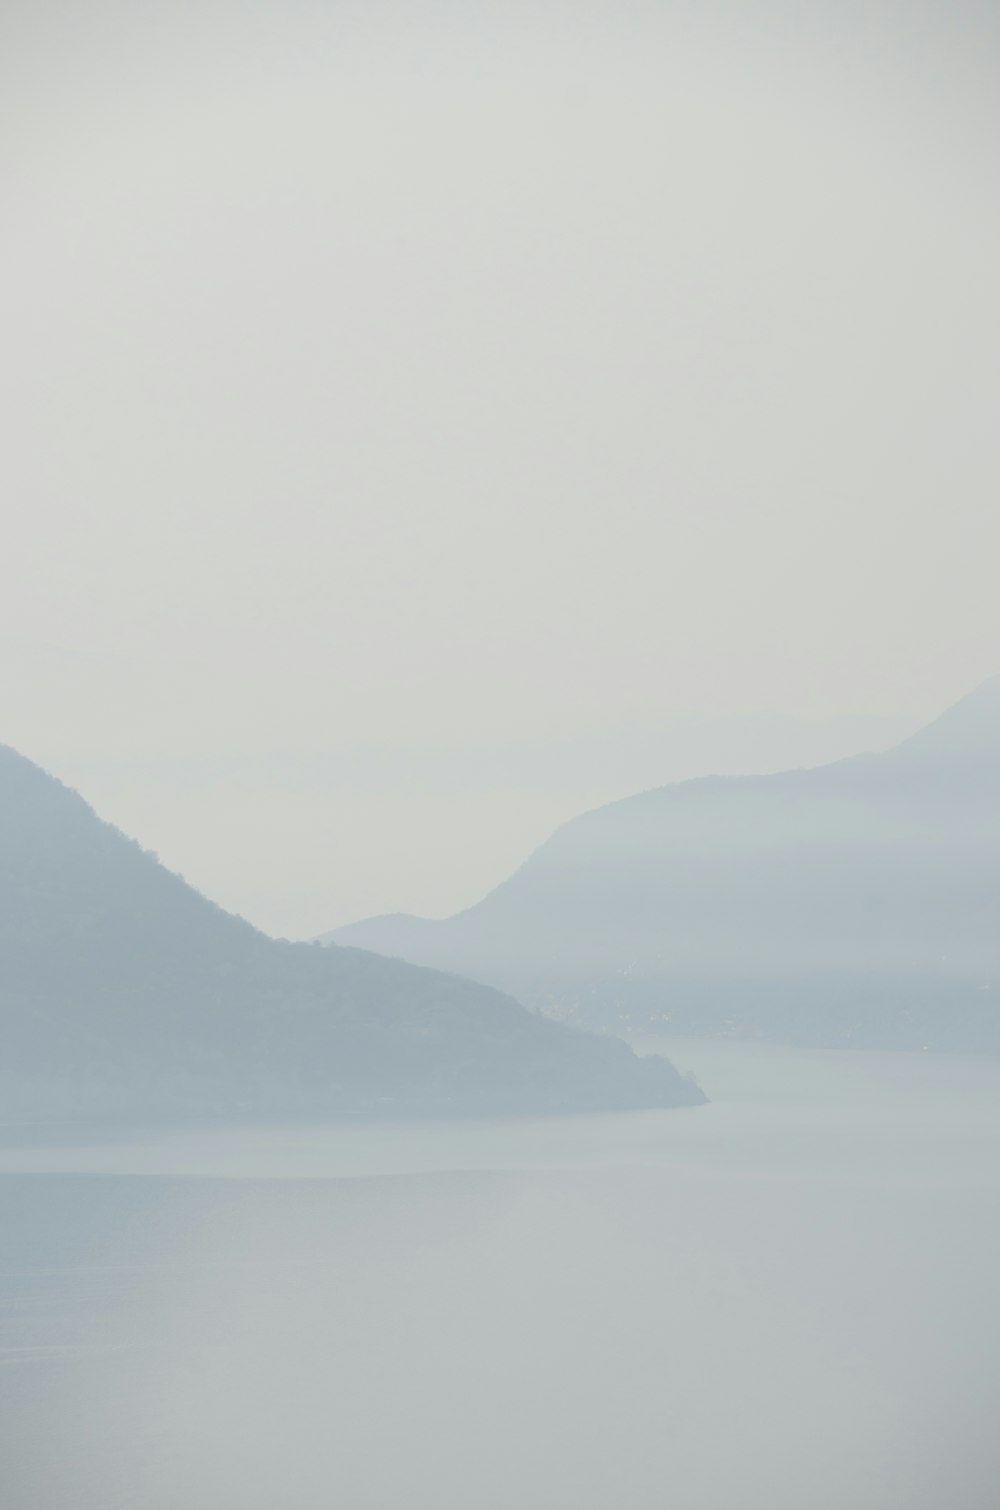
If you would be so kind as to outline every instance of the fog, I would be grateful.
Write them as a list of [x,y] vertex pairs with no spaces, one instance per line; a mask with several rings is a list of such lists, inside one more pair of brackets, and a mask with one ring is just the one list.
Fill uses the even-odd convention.
[[[856,1510],[986,1510],[1000,1469],[993,1422],[1000,1339],[995,1295],[1000,1072],[995,1062],[898,1055],[821,1055],[739,1046],[672,1043],[671,1052],[699,1072],[714,1100],[699,1111],[537,1122],[149,1137],[137,1146],[5,1153],[0,1188],[4,1208],[3,1455],[9,1503],[23,1510],[101,1510],[140,1503],[151,1510],[328,1505],[395,1507],[636,1507]],[[42,1272],[30,1268],[44,1233],[63,1242]]]
[[[0,571],[0,678],[6,739],[74,784],[204,890],[272,931],[305,937],[354,918],[394,908],[444,914],[474,901],[560,820],[651,782],[627,735],[610,773],[591,754],[617,731],[647,729],[665,752],[655,779],[798,763],[805,738],[776,739],[760,754],[740,720],[901,719],[910,728],[996,669],[997,18],[989,5],[8,4],[4,7],[1,162],[8,216],[1,254],[8,439],[0,468],[9,516]],[[526,747],[566,751],[563,784],[505,773],[505,757]],[[697,761],[669,748],[686,730],[729,720],[723,738],[702,735]],[[367,791],[348,773],[359,765],[390,771]],[[483,774],[459,791],[450,773],[471,767]]]
[[973,693],[930,761],[893,747],[1000,669],[998,10],[978,0],[576,0],[370,0],[6,0],[0,15],[0,366],[5,433],[0,472],[0,1506],[25,1510],[993,1510],[1000,1480],[1000,1054],[1000,681]]

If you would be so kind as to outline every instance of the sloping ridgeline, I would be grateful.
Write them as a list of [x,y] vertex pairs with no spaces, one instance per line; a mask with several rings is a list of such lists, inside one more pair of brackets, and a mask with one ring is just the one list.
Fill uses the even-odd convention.
[[440,923],[405,917],[377,919],[337,931],[337,939],[490,981],[562,1018],[603,1027],[753,1037],[809,1045],[1000,1052],[1000,678],[993,678],[896,749],[778,775],[701,779],[650,791],[584,815],[560,828],[513,876],[470,910]]
[[664,1060],[639,1060],[622,1044],[558,1026],[490,988],[355,950],[274,941],[212,904],[114,828],[100,821],[82,798],[12,750],[0,746],[0,1116],[291,1116],[461,1114],[582,1111],[695,1104],[705,1098]]

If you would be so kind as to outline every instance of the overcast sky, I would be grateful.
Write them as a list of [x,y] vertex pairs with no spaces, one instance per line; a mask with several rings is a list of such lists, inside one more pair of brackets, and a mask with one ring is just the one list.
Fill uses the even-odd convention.
[[889,741],[1000,668],[998,399],[1000,395],[1000,46],[993,6],[963,3],[554,4],[112,3],[7,0],[0,25],[4,231],[0,245],[4,377],[0,578],[0,737],[55,771],[211,895],[270,929],[299,936],[384,908],[444,912],[471,901],[576,807],[702,769],[766,768]]

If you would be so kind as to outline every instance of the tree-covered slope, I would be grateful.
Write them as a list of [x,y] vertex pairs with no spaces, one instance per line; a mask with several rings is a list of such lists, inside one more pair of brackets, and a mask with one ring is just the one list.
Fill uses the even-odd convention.
[[1000,1050],[1000,677],[984,685],[928,727],[890,751],[848,759],[822,768],[743,778],[712,777],[659,789],[599,809],[565,825],[511,877],[474,908],[440,924],[405,918],[374,919],[336,934],[338,939],[467,973],[583,1022],[667,1026],[676,1031],[745,1033],[802,1042]]
[[356,950],[275,941],[213,905],[132,841],[97,818],[81,797],[11,750],[0,747],[0,1091],[8,1111],[220,1115],[308,1115],[554,1111],[690,1104],[703,1098],[664,1061],[640,1061],[620,1044],[560,1028],[488,987]]

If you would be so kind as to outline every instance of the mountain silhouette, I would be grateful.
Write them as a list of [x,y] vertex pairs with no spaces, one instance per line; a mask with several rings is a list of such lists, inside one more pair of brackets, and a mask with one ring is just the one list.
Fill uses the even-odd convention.
[[0,747],[0,1020],[3,1032],[0,1116],[252,1116],[546,1112],[692,1104],[705,1099],[663,1059],[640,1060],[620,1042],[562,1028],[487,987],[356,950],[274,941],[213,904],[117,830],[98,819],[82,798],[12,750]]
[[555,1015],[591,1025],[761,1037],[793,1043],[1000,1051],[1000,680],[997,676],[890,751],[853,757],[826,766],[763,776],[708,777],[654,790],[595,810],[564,825],[509,878],[477,905],[441,923],[400,916],[373,919],[338,931],[331,937],[496,984]]

